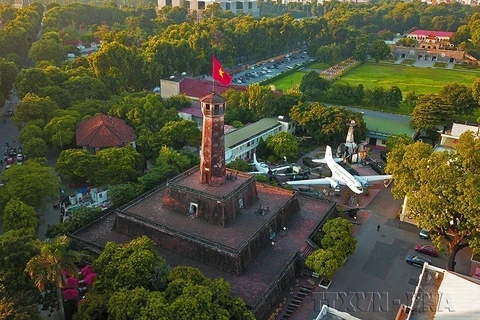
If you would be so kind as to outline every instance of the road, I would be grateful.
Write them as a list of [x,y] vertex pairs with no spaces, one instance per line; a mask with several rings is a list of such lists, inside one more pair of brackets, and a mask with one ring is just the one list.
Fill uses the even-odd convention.
[[[53,204],[57,202],[57,199],[56,199],[49,203],[42,209],[37,212],[40,220],[39,232],[38,233],[39,239],[43,240],[45,239],[45,235],[48,225],[56,224],[60,222],[60,209],[53,209]],[[10,117],[1,115],[0,120],[0,142],[3,144],[7,140],[11,146],[18,149],[19,143],[19,131],[15,125],[11,121]],[[50,148],[47,152],[47,165],[53,167],[55,164],[60,151],[56,148]],[[21,101],[14,93],[3,108],[12,109],[14,112],[16,105]],[[0,173],[2,173],[5,168],[5,162],[0,167]],[[3,226],[0,219],[0,234],[3,234]],[[14,138],[16,142],[13,142]]]

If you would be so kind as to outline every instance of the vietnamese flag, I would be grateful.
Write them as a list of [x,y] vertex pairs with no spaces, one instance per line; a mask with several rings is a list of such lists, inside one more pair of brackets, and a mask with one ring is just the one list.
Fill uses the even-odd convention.
[[212,56],[213,70],[213,79],[218,81],[222,84],[224,85],[228,85],[230,84],[232,80],[232,76],[227,73],[224,69],[220,63],[215,57],[216,56]]

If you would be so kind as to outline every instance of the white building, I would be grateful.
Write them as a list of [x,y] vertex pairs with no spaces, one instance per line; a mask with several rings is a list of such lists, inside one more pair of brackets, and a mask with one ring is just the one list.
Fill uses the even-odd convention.
[[184,7],[191,11],[196,11],[200,16],[204,10],[210,5],[214,3],[219,3],[222,9],[230,11],[235,14],[249,14],[253,16],[258,17],[259,15],[259,11],[256,0],[205,0],[201,1],[195,0],[187,1],[189,0],[158,0],[158,8],[160,9],[166,6],[175,7]]
[[270,136],[275,135],[281,132],[288,132],[294,134],[296,126],[294,122],[284,117],[280,116],[277,118],[265,118],[244,127],[236,130],[225,135],[225,158],[227,164],[232,161],[238,158],[247,160],[253,158],[253,154],[255,151],[261,138],[265,141]]
[[417,320],[427,319],[446,320],[463,319],[461,320],[478,319],[480,312],[480,282],[479,280],[440,268],[425,264],[421,274],[410,306],[402,305],[398,311],[396,319]]

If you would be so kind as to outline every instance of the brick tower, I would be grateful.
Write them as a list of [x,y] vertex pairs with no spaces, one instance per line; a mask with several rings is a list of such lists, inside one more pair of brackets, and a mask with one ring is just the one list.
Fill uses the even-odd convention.
[[202,143],[200,169],[201,182],[210,186],[221,186],[225,181],[226,176],[225,157],[224,128],[224,117],[226,106],[226,99],[214,93],[206,96],[201,99],[201,105],[203,116],[203,124]]

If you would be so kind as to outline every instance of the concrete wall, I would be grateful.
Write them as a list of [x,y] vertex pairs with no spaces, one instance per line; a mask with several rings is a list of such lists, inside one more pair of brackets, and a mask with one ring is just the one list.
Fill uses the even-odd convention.
[[160,88],[161,86],[161,97],[165,99],[166,99],[179,94],[180,92],[180,82],[177,80],[171,80],[163,79],[162,78]]
[[446,50],[433,50],[418,48],[396,46],[393,51],[394,56],[397,58],[401,58],[403,53],[405,56],[405,58],[417,60],[421,54],[423,60],[425,56],[429,56],[428,60],[432,60],[432,57],[435,57],[435,60],[441,62],[449,62],[452,57],[455,62],[462,62],[465,57],[464,52],[460,51]]

